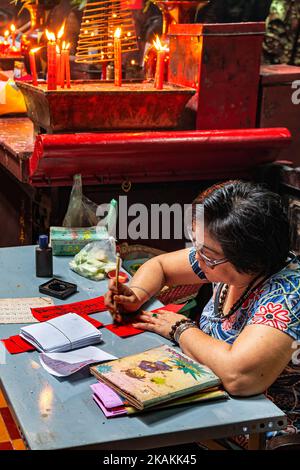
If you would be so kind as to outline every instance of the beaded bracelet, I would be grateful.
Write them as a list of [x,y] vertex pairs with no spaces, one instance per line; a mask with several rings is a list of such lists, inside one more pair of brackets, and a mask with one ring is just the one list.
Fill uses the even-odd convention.
[[183,324],[178,327],[177,328],[174,335],[174,339],[177,344],[179,344],[180,337],[184,331],[185,331],[190,328],[197,328],[198,330],[198,327],[195,322],[190,321]]
[[178,321],[174,324],[173,324],[169,333],[169,338],[173,341],[175,342],[174,336],[176,331],[179,326],[185,323],[191,323],[191,320],[187,318],[184,318]]

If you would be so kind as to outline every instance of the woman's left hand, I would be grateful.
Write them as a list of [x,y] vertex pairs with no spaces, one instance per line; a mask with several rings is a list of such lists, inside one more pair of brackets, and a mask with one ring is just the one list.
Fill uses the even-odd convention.
[[178,321],[182,319],[187,318],[183,315],[174,313],[162,309],[155,313],[147,311],[142,311],[135,319],[132,325],[137,328],[153,332],[170,339],[169,334],[173,325]]

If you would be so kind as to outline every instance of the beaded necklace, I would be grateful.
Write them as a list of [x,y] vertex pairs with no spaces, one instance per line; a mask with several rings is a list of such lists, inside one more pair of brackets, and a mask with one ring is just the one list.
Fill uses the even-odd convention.
[[[223,311],[223,307],[229,290],[229,285],[225,284],[222,284],[219,291],[219,295],[216,296],[215,311],[217,310],[218,314],[223,318],[228,318],[240,308],[247,298],[249,296],[259,287],[261,287],[269,278],[272,274],[265,276],[259,283],[255,285],[256,281],[262,276],[260,274],[254,278],[249,284],[244,292],[231,308],[226,316]],[[296,258],[299,259],[297,255],[291,251],[289,253],[288,260],[284,264],[281,269],[284,267],[288,266],[289,263],[293,262]]]
[[262,276],[260,274],[254,278],[249,284],[242,295],[241,295],[230,309],[228,314],[224,315],[223,308],[229,289],[229,285],[225,284],[222,285],[220,290],[218,302],[218,312],[220,316],[228,318],[240,308],[247,298],[250,295],[261,285],[268,279],[268,276],[263,279],[259,284],[255,285],[256,281]]

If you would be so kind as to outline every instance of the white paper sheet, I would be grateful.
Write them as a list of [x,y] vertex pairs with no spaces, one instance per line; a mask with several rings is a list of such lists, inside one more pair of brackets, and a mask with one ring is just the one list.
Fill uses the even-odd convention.
[[60,377],[68,376],[78,371],[89,364],[107,361],[117,359],[116,357],[98,348],[91,346],[64,353],[41,353],[39,356],[40,362],[44,369],[51,374]]
[[31,308],[46,307],[54,305],[54,303],[52,299],[48,297],[38,297],[34,298],[6,298],[0,299],[0,324],[23,323],[33,323],[38,321],[33,317],[31,312]]

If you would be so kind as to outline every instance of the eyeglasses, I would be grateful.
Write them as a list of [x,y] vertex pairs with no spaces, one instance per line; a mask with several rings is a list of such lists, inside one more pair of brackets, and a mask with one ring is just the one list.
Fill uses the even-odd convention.
[[204,246],[203,247],[204,239],[203,211],[202,208],[196,207],[196,210],[200,210],[200,215],[193,217],[192,215],[190,218],[190,223],[186,225],[188,235],[194,247],[196,252],[199,256],[205,263],[208,267],[213,268],[218,265],[228,262],[227,258],[213,259],[206,256],[203,252]]
[[198,250],[195,246],[196,253],[198,254],[208,267],[213,268],[218,265],[228,262],[229,261],[225,258],[217,259],[212,259],[206,256],[203,252],[203,247],[202,247],[199,249]]

